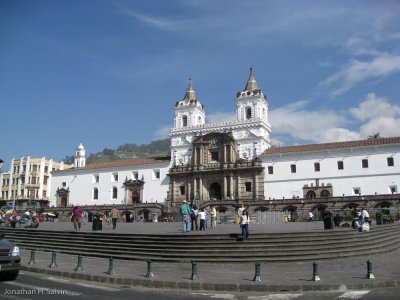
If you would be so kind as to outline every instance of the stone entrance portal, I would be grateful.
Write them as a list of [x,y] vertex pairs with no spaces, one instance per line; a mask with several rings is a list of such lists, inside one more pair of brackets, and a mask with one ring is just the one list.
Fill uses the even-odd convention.
[[131,205],[137,203],[142,203],[143,201],[143,191],[145,182],[141,180],[136,179],[134,180],[130,179],[132,180],[126,180],[123,185],[124,185],[125,189],[125,198],[126,204]]

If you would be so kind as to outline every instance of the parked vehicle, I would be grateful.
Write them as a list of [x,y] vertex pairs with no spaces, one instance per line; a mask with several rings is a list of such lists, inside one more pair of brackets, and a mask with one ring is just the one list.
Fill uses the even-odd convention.
[[4,233],[0,233],[0,280],[15,280],[19,274],[21,258],[20,253],[19,247],[14,243],[4,238]]

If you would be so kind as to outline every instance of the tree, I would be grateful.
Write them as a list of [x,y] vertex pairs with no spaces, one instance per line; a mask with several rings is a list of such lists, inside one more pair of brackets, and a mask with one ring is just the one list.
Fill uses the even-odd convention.
[[376,140],[381,138],[383,137],[381,137],[379,132],[373,134],[369,136],[368,135],[368,140]]

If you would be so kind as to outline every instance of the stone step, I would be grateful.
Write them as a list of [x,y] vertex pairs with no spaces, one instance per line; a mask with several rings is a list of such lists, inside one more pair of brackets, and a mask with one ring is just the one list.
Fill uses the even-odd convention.
[[198,236],[182,235],[166,235],[152,235],[92,233],[83,232],[79,233],[7,228],[2,229],[8,239],[15,241],[21,248],[48,251],[57,251],[61,253],[100,257],[112,257],[122,259],[166,261],[189,261],[193,259],[197,261],[220,262],[249,261],[302,261],[314,259],[328,259],[379,253],[392,250],[400,245],[400,237],[399,224],[376,227],[368,233],[361,233],[350,229],[345,231],[339,230],[315,232],[308,232],[273,234],[255,234],[245,242],[237,241],[234,235],[216,235],[210,234]]

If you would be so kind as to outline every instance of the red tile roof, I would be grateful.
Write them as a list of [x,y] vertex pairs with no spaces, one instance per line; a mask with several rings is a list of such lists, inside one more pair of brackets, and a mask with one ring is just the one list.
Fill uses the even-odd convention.
[[75,168],[67,169],[63,170],[53,171],[54,172],[77,170],[85,170],[94,169],[109,168],[127,166],[141,165],[154,164],[165,163],[169,163],[170,159],[169,157],[164,157],[166,158],[142,158],[125,160],[121,160],[106,162],[101,162],[88,164],[83,168]]
[[282,147],[275,147],[267,149],[262,155],[269,155],[290,153],[297,152],[309,152],[314,151],[333,150],[351,148],[359,148],[377,145],[381,145],[400,144],[400,137],[389,137],[387,138],[383,138],[362,140],[339,142],[327,143],[315,144],[301,145]]

